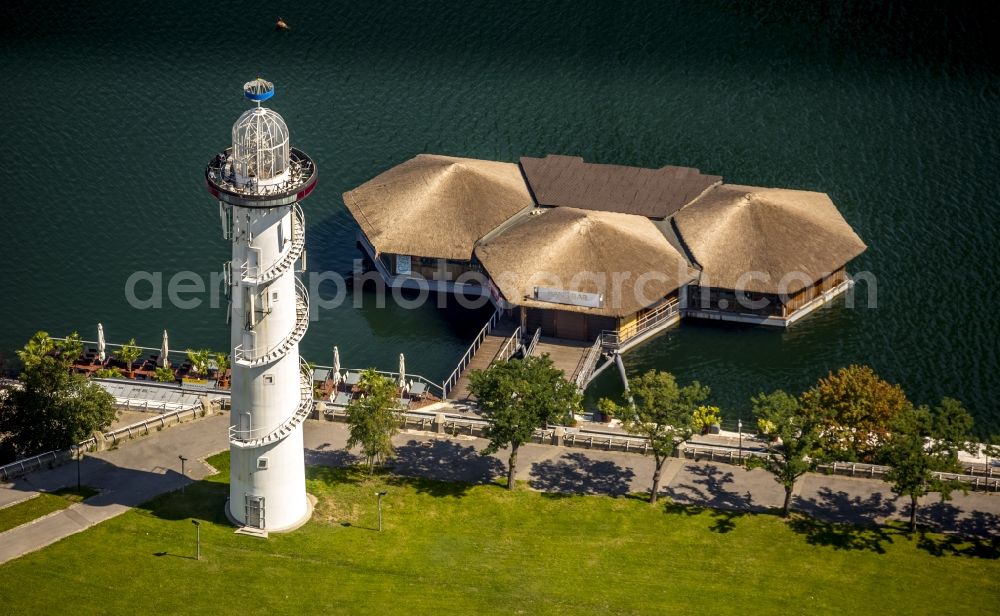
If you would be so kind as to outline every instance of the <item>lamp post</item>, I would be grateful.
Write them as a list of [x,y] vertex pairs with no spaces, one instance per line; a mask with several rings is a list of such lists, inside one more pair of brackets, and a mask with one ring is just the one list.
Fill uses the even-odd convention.
[[382,497],[388,494],[385,490],[381,492],[375,492],[378,499],[378,503],[377,507],[378,511],[378,531],[381,532],[382,530]]
[[200,522],[197,520],[191,520],[192,524],[196,527],[196,560],[200,560]]
[[[182,478],[186,477],[185,468],[185,463],[188,459],[182,455],[177,455],[181,463],[181,470]],[[186,492],[185,491],[186,484],[182,482],[182,493]]]
[[742,450],[742,420],[738,418],[739,445],[739,458],[741,465],[743,461]]
[[79,493],[82,489],[81,482],[81,462],[83,454],[83,450],[79,447],[77,447],[76,457],[77,467],[77,489]]

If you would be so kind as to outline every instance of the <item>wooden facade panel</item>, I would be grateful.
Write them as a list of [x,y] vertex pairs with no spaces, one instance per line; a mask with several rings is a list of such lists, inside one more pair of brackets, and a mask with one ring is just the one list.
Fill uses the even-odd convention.
[[820,281],[815,285],[808,287],[789,297],[784,302],[784,313],[786,316],[797,310],[823,293],[832,289],[848,280],[848,275],[845,268],[841,268]]
[[571,340],[587,340],[587,316],[581,313],[564,311],[553,311],[555,315],[555,323],[556,337]]
[[581,341],[593,341],[605,330],[617,330],[618,318],[596,315],[589,315],[582,313],[558,310],[547,310],[535,308],[527,308],[525,317],[526,335],[532,335],[537,328],[541,327],[543,336],[560,338]]

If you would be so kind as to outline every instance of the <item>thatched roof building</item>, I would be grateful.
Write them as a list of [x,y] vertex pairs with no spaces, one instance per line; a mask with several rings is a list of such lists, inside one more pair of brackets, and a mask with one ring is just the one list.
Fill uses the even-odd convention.
[[[611,212],[587,211],[566,206],[535,211],[521,218],[495,236],[481,242],[475,249],[475,255],[507,300],[522,306],[618,317],[634,313],[653,304],[695,279],[696,273],[681,254],[673,248],[656,226],[645,217]],[[536,298],[535,287],[553,287],[572,293],[598,294],[604,298],[597,307],[578,306],[541,301]],[[633,292],[640,277],[644,283],[640,294]]]
[[344,202],[368,239],[378,252],[467,261],[471,258],[475,242],[518,212],[534,205],[517,164],[426,154],[420,154],[344,194]]
[[[700,197],[675,214],[674,219],[681,238],[703,273],[702,284],[716,288],[740,289],[756,293],[793,294],[837,270],[862,253],[867,248],[825,193],[723,184]],[[748,276],[751,271],[762,275]],[[788,276],[786,285],[781,283]]]
[[415,288],[424,283],[433,291],[489,297],[501,309],[520,312],[522,328],[563,339],[591,340],[616,330],[618,344],[636,343],[685,317],[788,326],[853,285],[845,266],[867,248],[825,193],[723,184],[720,176],[702,174],[698,169],[669,166],[653,169],[589,163],[573,156],[522,157],[519,164],[420,154],[343,195],[345,203],[360,226],[358,242],[382,277]]

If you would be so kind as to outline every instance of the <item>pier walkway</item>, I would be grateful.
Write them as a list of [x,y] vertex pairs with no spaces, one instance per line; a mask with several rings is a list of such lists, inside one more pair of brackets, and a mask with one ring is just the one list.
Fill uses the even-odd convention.
[[[604,354],[604,346],[601,337],[592,342],[577,341],[540,336],[540,330],[536,330],[533,335],[515,324],[511,316],[505,316],[501,310],[497,310],[476,337],[450,376],[441,384],[446,399],[468,402],[473,401],[469,392],[469,374],[476,369],[486,369],[495,362],[506,360],[518,354],[537,357],[548,354],[555,367],[563,371],[567,380],[575,384],[582,392],[595,376],[612,363],[612,356]],[[606,362],[599,366],[602,357]]]
[[469,375],[473,369],[487,369],[494,361],[507,359],[515,353],[520,346],[520,328],[516,327],[511,320],[499,319],[495,325],[483,335],[481,340],[477,338],[478,345],[474,344],[475,348],[471,354],[467,353],[468,359],[460,371],[454,385],[448,392],[448,398],[456,400],[469,400]]
[[576,383],[581,390],[588,384],[601,353],[599,347],[592,343],[554,338],[540,337],[530,352],[530,356],[540,356],[544,354],[548,354],[553,363],[554,367],[563,371],[569,381]]

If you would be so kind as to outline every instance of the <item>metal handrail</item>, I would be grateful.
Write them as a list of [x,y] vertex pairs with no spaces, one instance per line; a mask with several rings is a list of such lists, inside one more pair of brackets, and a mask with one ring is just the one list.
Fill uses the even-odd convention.
[[261,284],[271,281],[293,264],[301,255],[305,248],[305,227],[304,214],[299,203],[295,202],[291,207],[292,219],[292,237],[290,249],[261,273],[259,268],[250,268],[249,261],[244,261],[240,267],[241,281],[247,284]]
[[502,309],[498,307],[491,317],[480,331],[458,363],[456,367],[446,380],[442,384],[443,397],[446,397],[448,392],[457,384],[462,372],[469,364],[481,345],[498,321],[502,313]]
[[[200,405],[195,404],[166,413],[162,413],[150,418],[104,433],[103,434],[104,438],[110,440],[116,444],[120,435],[127,435],[130,439],[133,435],[133,432],[148,431],[150,424],[159,422],[161,427],[165,427],[165,423],[167,419],[175,417],[180,421],[180,417],[183,413],[192,412],[192,418],[196,417]],[[82,446],[87,442],[85,441],[78,445]]]
[[307,362],[300,357],[300,400],[294,412],[275,427],[271,428],[252,428],[248,430],[240,430],[235,426],[229,426],[229,441],[239,447],[250,447],[269,442],[278,438],[268,438],[277,435],[281,435],[284,431],[293,429],[312,413],[314,401],[311,370]]
[[309,295],[303,283],[297,277],[294,278],[296,294],[296,321],[292,330],[281,340],[262,353],[258,353],[255,349],[246,350],[242,344],[236,346],[234,350],[234,361],[255,363],[264,360],[280,348],[297,343],[305,335],[309,321]]
[[[400,372],[386,371],[369,368],[364,369],[356,368],[341,368],[341,372],[345,373],[356,372],[360,373],[367,370],[371,370],[378,374],[391,377],[393,381],[398,381]],[[422,382],[428,386],[441,391],[442,385],[418,374],[414,374],[407,372],[404,376],[409,380],[416,380]],[[312,364],[314,369],[323,369],[333,371],[332,366],[316,364]]]
[[6,481],[15,476],[14,471],[20,471],[16,474],[22,474],[34,468],[41,468],[47,457],[49,462],[53,462],[57,460],[60,452],[53,450],[11,462],[0,467],[0,479]]
[[525,357],[531,356],[540,338],[541,332],[541,327],[536,329],[536,330],[529,344],[525,347],[524,354]]
[[577,389],[581,391],[585,389],[597,363],[602,346],[602,337],[598,336],[595,340],[594,344],[589,348],[586,354],[582,359],[574,379]]
[[624,343],[644,333],[680,312],[680,305],[677,298],[673,298],[638,319],[624,329],[628,332],[623,335],[621,330],[605,330],[601,332],[600,340],[603,347],[610,350],[617,350]]
[[521,332],[521,328],[519,325],[513,333],[505,342],[496,356],[496,361],[506,361],[516,353],[520,345]]

